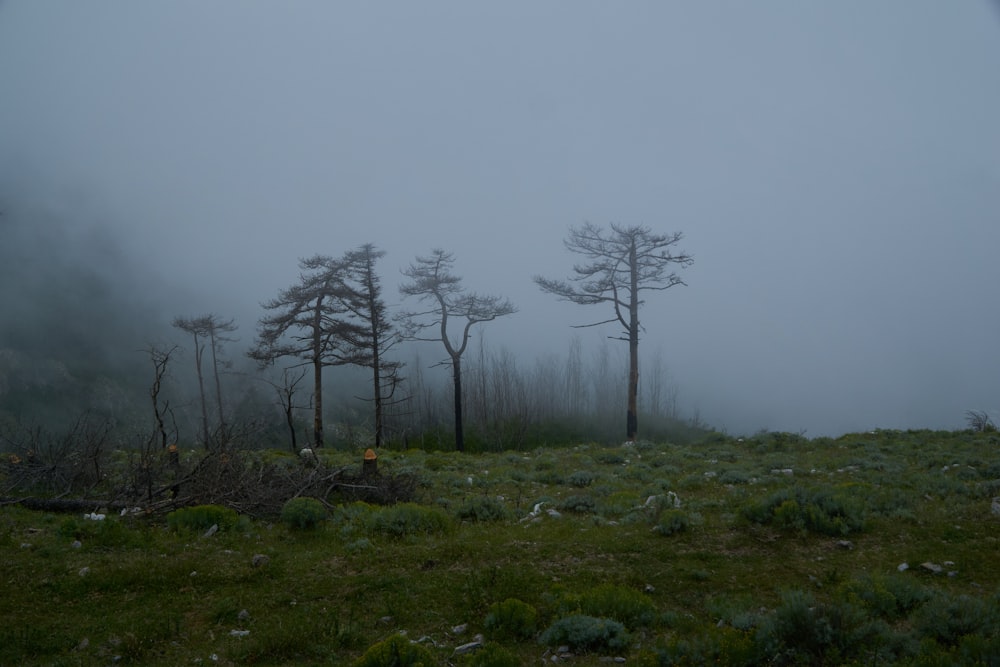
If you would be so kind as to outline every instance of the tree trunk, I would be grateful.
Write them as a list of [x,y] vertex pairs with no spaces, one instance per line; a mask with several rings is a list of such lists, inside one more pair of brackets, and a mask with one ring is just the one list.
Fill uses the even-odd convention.
[[629,339],[629,367],[628,390],[627,423],[627,441],[634,441],[637,433],[637,404],[639,371],[638,364],[638,344],[639,332],[638,311],[639,307],[638,290],[638,276],[635,238],[633,236],[629,254],[630,280],[629,323],[628,329]]
[[210,449],[210,435],[208,423],[207,406],[202,369],[203,345],[199,346],[198,336],[195,334],[195,344],[196,366],[200,397],[202,417],[202,432],[205,449]]
[[383,420],[383,405],[381,383],[381,372],[379,354],[379,347],[377,341],[373,346],[373,379],[374,401],[374,445],[376,449],[380,447],[382,442]]
[[216,337],[214,328],[209,331],[212,353],[212,365],[215,383],[216,397],[219,420],[220,431],[223,438],[226,438],[226,427],[221,388],[216,350]]
[[322,357],[322,315],[321,306],[322,298],[318,298],[314,313],[314,322],[312,330],[313,336],[313,347],[312,351],[314,372],[314,444],[315,448],[322,448],[324,439],[323,428],[323,418],[322,414],[323,406],[322,377],[323,364]]
[[460,357],[456,355],[452,355],[453,379],[454,403],[455,427],[455,434],[456,450],[460,452],[464,452],[465,448],[463,427],[462,410],[462,395],[461,366]]

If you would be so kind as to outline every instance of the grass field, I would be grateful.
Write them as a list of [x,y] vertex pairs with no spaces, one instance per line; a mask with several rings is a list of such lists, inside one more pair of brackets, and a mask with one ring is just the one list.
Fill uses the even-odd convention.
[[[690,664],[1000,664],[1000,518],[990,505],[1000,493],[1000,438],[995,433],[876,431],[827,440],[773,432],[740,439],[715,434],[688,446],[644,442],[476,455],[412,450],[379,452],[383,474],[412,474],[418,481],[414,502],[387,506],[330,503],[316,527],[288,516],[267,520],[212,513],[104,518],[34,512],[12,504],[0,508],[0,665],[406,665],[616,664],[651,665]],[[322,466],[360,466],[360,452],[322,451]],[[218,533],[204,537],[206,520],[221,521]]]

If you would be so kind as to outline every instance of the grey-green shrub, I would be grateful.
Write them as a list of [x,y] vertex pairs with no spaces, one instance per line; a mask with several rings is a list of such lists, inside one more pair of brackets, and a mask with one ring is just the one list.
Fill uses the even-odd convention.
[[371,534],[382,534],[396,537],[443,532],[453,527],[452,519],[444,510],[419,505],[412,503],[402,503],[397,505],[373,509],[359,516],[364,529]]
[[567,478],[567,483],[574,487],[581,488],[589,486],[595,481],[596,475],[590,471],[582,470],[571,473]]
[[657,613],[655,605],[647,595],[635,589],[609,584],[603,584],[582,594],[576,600],[580,611],[587,616],[604,617],[623,623],[629,629],[651,626],[656,621]]
[[167,525],[173,530],[179,530],[202,531],[217,525],[221,531],[235,526],[239,520],[239,516],[235,510],[217,505],[199,505],[176,510],[167,514]]
[[326,508],[318,499],[306,497],[297,497],[289,500],[283,505],[280,516],[281,520],[290,528],[304,530],[312,530],[327,518]]
[[597,509],[597,503],[591,496],[573,495],[564,499],[558,504],[557,508],[562,511],[581,514],[594,513]]
[[526,639],[534,636],[537,630],[538,613],[534,606],[515,598],[509,598],[501,602],[491,605],[484,622],[484,627],[493,636],[517,639]]
[[862,501],[846,490],[836,492],[829,489],[809,489],[799,486],[778,490],[763,501],[750,503],[743,508],[743,516],[752,522],[836,536],[861,531],[864,526],[864,507]]
[[868,647],[882,642],[882,626],[870,620],[863,610],[849,603],[820,603],[810,594],[800,591],[789,591],[782,595],[781,602],[771,615],[763,618],[756,636],[756,642],[763,653],[770,656],[781,655],[787,664],[839,664],[864,655]]
[[462,520],[483,522],[492,521],[501,521],[510,518],[513,514],[503,501],[493,496],[475,496],[466,499],[457,511],[458,517]]
[[540,643],[550,646],[566,645],[574,652],[617,652],[627,647],[629,637],[624,625],[617,621],[580,614],[576,614],[559,619],[543,632],[539,639]]
[[676,509],[665,509],[660,513],[653,530],[662,535],[667,536],[673,535],[687,530],[690,524],[690,519],[686,512]]

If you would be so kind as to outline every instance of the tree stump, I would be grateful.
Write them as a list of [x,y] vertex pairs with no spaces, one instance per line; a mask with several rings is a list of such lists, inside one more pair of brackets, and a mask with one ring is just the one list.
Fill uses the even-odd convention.
[[374,476],[378,474],[377,465],[377,455],[373,449],[369,448],[364,452],[362,471],[362,475],[366,478]]

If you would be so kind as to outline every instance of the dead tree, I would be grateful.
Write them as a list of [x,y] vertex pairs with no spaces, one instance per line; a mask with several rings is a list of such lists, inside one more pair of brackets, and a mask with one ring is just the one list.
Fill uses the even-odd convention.
[[344,301],[344,305],[357,321],[357,337],[352,342],[357,349],[358,364],[372,369],[374,420],[374,445],[377,449],[384,440],[384,408],[392,401],[396,390],[402,379],[398,374],[404,363],[388,359],[385,355],[399,342],[400,337],[388,316],[382,293],[381,281],[375,270],[375,263],[386,254],[371,244],[366,244],[344,255],[346,275],[351,292]]
[[611,305],[614,316],[608,319],[579,326],[588,327],[617,322],[625,329],[616,339],[629,342],[628,402],[626,432],[628,440],[634,440],[638,429],[637,404],[639,371],[638,348],[640,329],[639,311],[644,302],[641,295],[645,291],[661,291],[684,283],[671,266],[685,267],[693,263],[693,258],[684,252],[676,253],[673,249],[682,239],[682,233],[662,235],[653,233],[650,228],[642,226],[624,226],[612,223],[609,230],[587,223],[581,227],[571,229],[564,243],[568,250],[587,258],[587,263],[575,265],[572,276],[566,281],[535,276],[534,281],[544,291],[570,302],[582,305]]
[[263,304],[265,309],[273,313],[260,319],[256,344],[247,354],[263,366],[274,364],[279,359],[286,357],[301,360],[296,366],[312,366],[314,387],[313,400],[313,438],[315,447],[322,447],[324,442],[323,411],[323,369],[328,366],[356,363],[359,359],[356,349],[347,341],[358,334],[358,327],[349,320],[344,302],[349,296],[350,290],[345,283],[345,267],[343,261],[326,256],[317,255],[300,261],[301,275],[298,283],[280,292],[278,297]]
[[226,428],[220,377],[220,362],[218,354],[222,343],[232,341],[224,335],[237,329],[233,320],[223,320],[213,314],[209,314],[191,318],[177,317],[172,322],[173,326],[191,335],[194,341],[195,365],[198,382],[202,422],[202,435],[205,448],[210,448],[210,434],[206,393],[204,384],[202,360],[206,343],[210,348],[220,431],[224,439]]
[[[440,341],[445,348],[452,371],[456,449],[464,452],[464,436],[462,418],[462,380],[461,359],[468,346],[471,328],[476,324],[490,321],[517,311],[509,299],[467,292],[461,285],[461,278],[451,273],[454,260],[453,254],[436,248],[429,256],[419,257],[402,273],[412,281],[399,286],[402,294],[430,304],[427,310],[403,313],[403,320],[406,324],[406,338],[415,341]],[[453,318],[459,320],[460,331],[456,339],[452,340],[448,327]],[[436,328],[437,334],[432,337],[424,337],[421,332]]]

